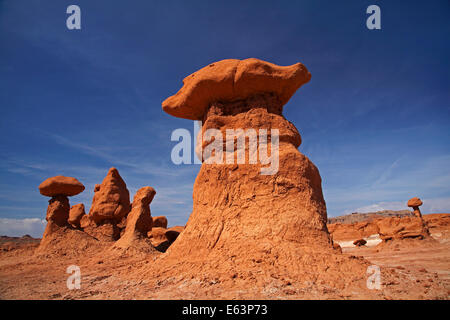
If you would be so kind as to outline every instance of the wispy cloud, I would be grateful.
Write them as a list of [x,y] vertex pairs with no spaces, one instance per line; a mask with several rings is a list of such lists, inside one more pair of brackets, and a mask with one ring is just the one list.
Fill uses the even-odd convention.
[[389,179],[392,175],[395,169],[398,168],[400,162],[402,158],[402,157],[397,159],[383,171],[379,178],[374,182],[372,186],[375,186],[380,184],[389,180]]
[[116,146],[108,152],[106,147],[90,146],[92,145],[76,142],[56,134],[49,134],[49,136],[59,144],[64,146],[69,147],[89,155],[105,160],[111,164],[111,165],[122,166],[132,169],[143,174],[148,174],[156,176],[170,176],[174,177],[178,176],[184,172],[192,172],[193,166],[178,167],[176,171],[170,165],[170,156],[167,157],[167,161],[164,161],[157,163],[152,162],[148,157],[140,158],[131,155],[143,150],[139,148],[133,150],[129,148],[124,152],[120,151],[120,146]]

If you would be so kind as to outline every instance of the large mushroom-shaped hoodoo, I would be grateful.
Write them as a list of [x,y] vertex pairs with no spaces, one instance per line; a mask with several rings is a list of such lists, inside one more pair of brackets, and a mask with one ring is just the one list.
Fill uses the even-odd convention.
[[313,163],[297,149],[302,142],[298,129],[282,115],[283,107],[300,87],[309,81],[312,76],[301,62],[290,66],[280,66],[252,58],[244,60],[229,59],[213,63],[185,78],[181,89],[162,103],[163,110],[173,116],[194,120],[201,120],[202,125],[197,141],[196,152],[202,160],[202,165],[195,181],[193,192],[193,210],[185,228],[163,257],[165,265],[175,264],[179,267],[186,263],[186,270],[194,276],[210,274],[215,277],[228,277],[232,274],[275,274],[300,281],[326,276],[329,284],[335,286],[345,286],[344,277],[363,279],[366,263],[346,258],[335,250],[326,226],[327,215],[319,171]]
[[[260,143],[257,147],[258,151],[270,144],[272,130],[276,129],[279,133],[278,169],[271,174],[261,174],[264,164],[250,162],[249,144],[245,143],[243,149],[224,152],[233,159],[240,152],[246,152],[244,163],[208,163],[203,153],[203,163],[194,185],[193,200],[193,212],[189,219],[188,226],[169,250],[173,252],[178,251],[184,255],[202,255],[214,249],[236,254],[263,251],[269,248],[291,245],[295,247],[310,246],[326,250],[332,246],[326,226],[327,217],[325,203],[322,192],[319,171],[311,161],[297,150],[301,142],[300,135],[295,126],[283,117],[281,110],[298,88],[310,80],[311,75],[302,63],[284,67],[253,58],[244,60],[229,59],[213,63],[185,78],[180,91],[162,103],[163,110],[174,116],[194,120],[202,120],[201,140],[200,147],[204,153],[210,142],[206,137],[208,128],[220,131],[225,139],[228,129],[243,130],[245,136],[252,129],[259,134],[267,132],[268,136],[264,146]],[[222,144],[225,151],[227,143]]]

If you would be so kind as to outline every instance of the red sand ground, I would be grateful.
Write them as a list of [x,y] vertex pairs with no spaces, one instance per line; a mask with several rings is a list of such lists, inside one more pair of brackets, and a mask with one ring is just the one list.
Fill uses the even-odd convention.
[[[164,260],[164,254],[157,252],[147,255],[124,254],[120,256],[109,254],[99,248],[97,253],[87,253],[74,258],[64,256],[47,258],[33,256],[40,239],[18,238],[8,238],[4,237],[0,239],[0,299],[250,299],[254,298],[259,299],[448,299],[450,294],[450,227],[437,224],[429,229],[435,240],[403,240],[373,247],[344,248],[343,253],[356,259],[366,258],[370,263],[380,266],[382,286],[381,290],[346,290],[336,290],[319,281],[308,281],[292,283],[276,274],[250,272],[247,274],[231,275],[227,278],[211,276],[211,271],[200,274],[195,278],[181,269],[165,270],[157,263]],[[65,271],[69,265],[78,265],[81,270],[81,290],[68,290],[66,284],[69,275]],[[425,218],[430,223],[432,216]]]

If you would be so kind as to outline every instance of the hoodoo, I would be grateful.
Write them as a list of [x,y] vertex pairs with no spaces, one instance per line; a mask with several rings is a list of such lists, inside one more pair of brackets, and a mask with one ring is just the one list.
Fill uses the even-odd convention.
[[415,197],[408,200],[407,205],[408,207],[412,207],[414,211],[413,211],[415,216],[421,218],[422,216],[421,212],[419,208],[423,203],[418,197]]
[[46,220],[48,222],[41,241],[36,253],[38,255],[50,256],[55,255],[78,255],[85,249],[94,243],[95,239],[81,231],[76,229],[84,213],[84,205],[81,204],[76,206],[71,210],[68,197],[77,195],[85,189],[84,185],[75,178],[71,177],[56,176],[46,180],[40,184],[39,190],[42,195],[51,197],[47,211]]
[[126,217],[131,209],[129,192],[125,183],[117,169],[113,167],[108,172],[101,184],[97,184],[94,189],[94,195],[91,207],[88,215],[81,221],[81,225],[85,232],[100,240],[110,242],[119,239],[122,226],[124,227]]
[[123,234],[119,240],[115,242],[113,248],[118,249],[147,252],[155,251],[151,242],[147,235],[148,231],[152,229],[152,220],[150,208],[150,204],[157,192],[151,187],[144,187],[139,189],[135,195],[132,205],[132,211],[127,215],[126,227]]
[[[284,67],[252,58],[244,60],[229,59],[213,63],[185,78],[179,92],[162,103],[163,110],[174,116],[202,121],[201,136],[196,138],[200,143],[197,147],[203,162],[194,184],[193,195],[193,210],[185,229],[167,252],[165,259],[176,259],[178,263],[186,262],[191,265],[204,265],[201,272],[206,272],[205,263],[212,268],[211,272],[220,273],[219,268],[227,274],[237,272],[248,272],[253,269],[263,272],[273,269],[297,276],[304,272],[316,273],[321,268],[327,270],[337,266],[335,259],[341,259],[348,262],[346,269],[353,265],[362,272],[361,263],[349,262],[335,251],[326,226],[327,214],[321,186],[321,177],[315,165],[297,149],[301,143],[301,137],[295,126],[282,115],[283,107],[298,88],[310,80],[311,75],[302,63]],[[261,160],[265,151],[278,160],[277,170],[263,174],[261,169],[268,166]],[[208,161],[212,155],[204,153],[212,144],[209,130],[214,130],[215,158],[223,156],[223,161]],[[340,276],[337,270],[331,273],[337,283]],[[237,134],[229,140],[230,129]],[[250,135],[254,132],[258,135],[257,141]],[[226,141],[216,139],[221,135]],[[255,162],[254,154],[259,154]],[[302,263],[310,267],[302,268]],[[245,161],[241,160],[245,153]]]
[[47,211],[46,219],[48,222],[46,229],[44,233],[44,237],[59,228],[68,226],[70,208],[68,196],[74,196],[80,193],[85,189],[84,185],[75,178],[62,176],[56,176],[47,179],[39,185],[39,190],[42,195],[51,197]]

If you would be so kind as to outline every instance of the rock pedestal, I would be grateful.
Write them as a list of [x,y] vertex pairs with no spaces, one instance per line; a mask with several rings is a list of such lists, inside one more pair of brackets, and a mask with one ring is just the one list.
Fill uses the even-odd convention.
[[61,227],[66,226],[69,218],[70,206],[68,197],[64,195],[59,195],[57,196],[53,196],[49,201],[49,205],[47,209],[46,220],[55,224]]
[[[333,249],[333,244],[326,226],[327,214],[321,186],[321,177],[315,165],[297,149],[301,143],[301,137],[294,125],[285,119],[282,114],[283,106],[300,86],[310,80],[310,74],[301,63],[286,67],[281,67],[256,59],[240,60],[225,60],[212,64],[185,78],[183,88],[175,95],[163,102],[163,110],[175,116],[202,121],[202,137],[201,145],[203,163],[194,184],[193,197],[193,211],[184,230],[167,252],[167,259],[179,259],[191,263],[203,261],[232,269],[249,270],[262,262],[278,270],[298,275],[299,265],[309,264],[317,259],[315,268],[332,268],[330,262],[338,250]],[[239,147],[237,139],[224,141],[219,147],[223,152],[224,164],[208,163],[212,154],[204,154],[212,140],[204,139],[209,129],[215,129],[225,138],[229,129],[242,130],[244,135],[252,128],[258,135],[257,150],[251,150],[248,137],[244,147]],[[269,165],[261,161],[261,148],[267,148],[279,161],[272,173],[262,173]],[[245,163],[237,163],[238,154],[245,150]],[[258,163],[251,163],[250,154],[258,154]],[[268,134],[266,142],[259,136],[265,129]],[[231,151],[227,150],[227,143],[238,147]],[[278,130],[278,153],[276,149],[276,134]],[[235,163],[225,163],[228,156]],[[362,272],[361,264],[355,268]],[[212,156],[217,156],[217,149]]]

